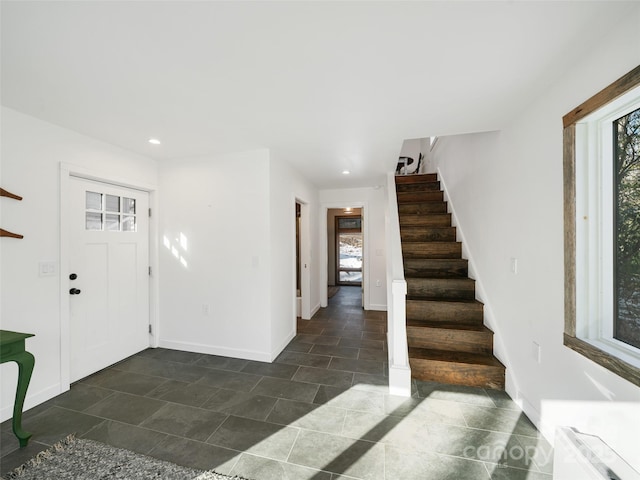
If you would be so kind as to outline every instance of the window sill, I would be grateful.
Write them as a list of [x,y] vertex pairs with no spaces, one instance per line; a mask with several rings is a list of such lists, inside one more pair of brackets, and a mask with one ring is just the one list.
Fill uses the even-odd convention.
[[564,335],[564,345],[618,375],[637,386],[640,386],[640,359],[636,358],[621,350],[621,349],[603,341],[579,339],[566,333]]

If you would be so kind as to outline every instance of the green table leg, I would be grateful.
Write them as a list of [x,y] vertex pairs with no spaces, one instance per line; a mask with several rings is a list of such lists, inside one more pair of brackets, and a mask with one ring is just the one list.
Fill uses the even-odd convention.
[[22,411],[27,390],[33,370],[35,362],[35,357],[30,353],[25,351],[13,355],[5,361],[15,361],[18,365],[19,370],[18,375],[18,381],[14,406],[12,426],[14,433],[19,440],[20,447],[26,447],[32,434],[22,430]]

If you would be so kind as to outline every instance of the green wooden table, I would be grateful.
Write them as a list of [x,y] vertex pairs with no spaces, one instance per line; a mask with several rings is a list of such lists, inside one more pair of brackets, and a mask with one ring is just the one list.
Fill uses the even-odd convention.
[[32,435],[22,429],[22,412],[25,398],[35,362],[34,356],[25,350],[25,339],[34,336],[34,334],[14,332],[12,331],[0,330],[0,363],[13,361],[17,363],[19,368],[17,389],[14,404],[12,424],[13,431],[19,441],[21,447],[25,447]]

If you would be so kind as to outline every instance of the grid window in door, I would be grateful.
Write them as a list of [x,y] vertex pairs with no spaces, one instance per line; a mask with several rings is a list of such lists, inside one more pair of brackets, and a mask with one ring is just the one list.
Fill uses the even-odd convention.
[[137,230],[136,207],[136,200],[132,198],[118,196],[90,191],[86,191],[85,218],[85,229],[97,231],[111,231],[134,232]]

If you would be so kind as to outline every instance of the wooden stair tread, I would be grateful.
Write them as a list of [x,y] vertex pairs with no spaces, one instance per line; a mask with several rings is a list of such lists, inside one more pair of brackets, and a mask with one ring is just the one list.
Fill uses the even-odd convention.
[[433,321],[423,320],[407,319],[406,326],[409,328],[446,329],[447,330],[459,330],[479,332],[494,333],[483,324],[468,324],[450,321]]
[[433,173],[428,174],[422,174],[400,175],[396,175],[395,180],[396,184],[421,183],[437,181],[437,174]]
[[425,360],[463,364],[482,365],[490,367],[505,368],[503,364],[494,356],[489,354],[462,352],[455,352],[439,350],[409,347],[409,359]]

